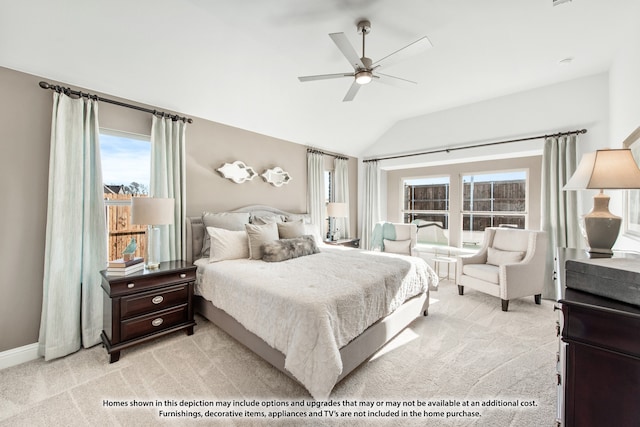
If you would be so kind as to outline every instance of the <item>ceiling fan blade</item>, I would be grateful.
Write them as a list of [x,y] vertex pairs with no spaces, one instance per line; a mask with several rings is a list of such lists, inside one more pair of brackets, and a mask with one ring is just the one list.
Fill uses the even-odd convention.
[[360,69],[365,68],[364,64],[347,38],[344,33],[333,33],[329,34],[329,35],[345,57],[349,62],[353,68],[357,70]]
[[361,86],[360,84],[355,81],[355,78],[352,84],[347,93],[343,99],[343,102],[352,101],[355,97]]
[[374,81],[376,81],[394,86],[405,87],[412,87],[418,84],[417,82],[402,78],[381,73],[377,73],[374,77]]
[[429,39],[425,36],[400,49],[395,51],[379,60],[373,63],[373,65],[388,66],[399,62],[421,53],[433,46]]
[[315,75],[309,76],[302,76],[298,77],[299,81],[301,82],[305,82],[319,80],[332,79],[346,77],[353,77],[355,73],[338,73],[336,74]]

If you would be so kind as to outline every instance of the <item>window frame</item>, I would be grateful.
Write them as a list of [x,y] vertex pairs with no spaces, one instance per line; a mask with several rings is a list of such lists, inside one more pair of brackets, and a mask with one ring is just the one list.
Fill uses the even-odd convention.
[[[464,229],[464,219],[465,215],[487,216],[492,217],[492,223],[494,217],[498,216],[509,217],[524,217],[524,228],[527,229],[529,225],[530,183],[530,172],[529,168],[516,168],[512,169],[485,170],[474,172],[462,172],[459,174],[460,190],[460,234],[463,239],[462,246],[470,246],[471,242],[464,242],[464,234],[473,231]],[[468,176],[475,176],[499,174],[513,173],[516,172],[524,172],[525,178],[524,207],[524,211],[488,211],[464,210],[465,203],[464,192],[465,183],[464,178]],[[481,241],[472,246],[478,246],[482,244]],[[492,205],[495,198],[491,198]],[[495,227],[496,225],[491,225]]]
[[[118,251],[117,249],[111,250],[112,241],[112,237],[116,237],[124,235],[138,237],[138,250],[135,256],[143,256],[146,243],[146,234],[145,230],[138,230],[134,232],[129,232],[125,234],[121,234],[116,231],[112,233],[110,226],[111,221],[110,214],[111,208],[124,207],[131,207],[131,201],[134,196],[132,193],[128,199],[109,199],[103,196],[103,201],[106,225],[107,243],[107,253],[110,260],[118,258],[116,255]],[[151,135],[144,135],[101,127],[99,130],[99,135],[107,135],[141,141],[151,143]],[[106,184],[103,177],[103,189]],[[151,168],[151,164],[149,164],[149,169]]]

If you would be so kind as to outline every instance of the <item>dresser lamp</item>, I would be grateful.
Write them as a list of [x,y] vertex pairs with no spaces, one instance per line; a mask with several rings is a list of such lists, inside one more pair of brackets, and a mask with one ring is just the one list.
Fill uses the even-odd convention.
[[147,241],[145,253],[145,267],[148,269],[158,269],[160,262],[160,232],[159,225],[173,224],[174,220],[174,199],[168,198],[134,197],[132,200],[132,224],[147,225],[146,236]]
[[562,189],[567,190],[599,189],[600,193],[594,196],[594,206],[591,212],[584,216],[584,223],[586,235],[589,246],[589,252],[601,254],[612,254],[612,248],[618,236],[622,218],[612,214],[608,208],[610,197],[602,191],[606,189],[640,189],[640,171],[629,149],[607,149],[588,153],[583,156],[574,174]]
[[[348,215],[348,209],[346,203],[336,202],[330,202],[327,206],[327,215],[331,218],[340,218],[338,217],[346,218]],[[337,240],[338,236],[338,230],[335,226],[330,228],[330,235],[329,237],[331,241]]]

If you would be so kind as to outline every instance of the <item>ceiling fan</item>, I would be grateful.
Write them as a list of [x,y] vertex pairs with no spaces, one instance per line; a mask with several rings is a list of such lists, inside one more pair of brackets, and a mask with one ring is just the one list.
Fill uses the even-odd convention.
[[383,66],[387,66],[400,61],[421,52],[433,46],[426,36],[425,36],[397,50],[375,62],[365,56],[365,38],[371,29],[370,21],[364,20],[357,24],[358,33],[362,35],[362,57],[358,57],[358,55],[343,32],[328,34],[354,69],[355,72],[306,76],[297,77],[302,82],[349,77],[353,77],[354,81],[342,101],[353,101],[361,86],[374,81],[391,84],[403,83],[404,84],[417,84],[417,82],[381,73],[377,70]]

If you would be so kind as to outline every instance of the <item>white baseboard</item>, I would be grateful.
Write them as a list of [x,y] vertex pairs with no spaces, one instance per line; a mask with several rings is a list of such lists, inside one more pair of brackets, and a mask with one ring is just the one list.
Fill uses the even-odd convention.
[[33,360],[38,358],[38,342],[31,344],[1,352],[0,353],[0,370],[10,367]]

